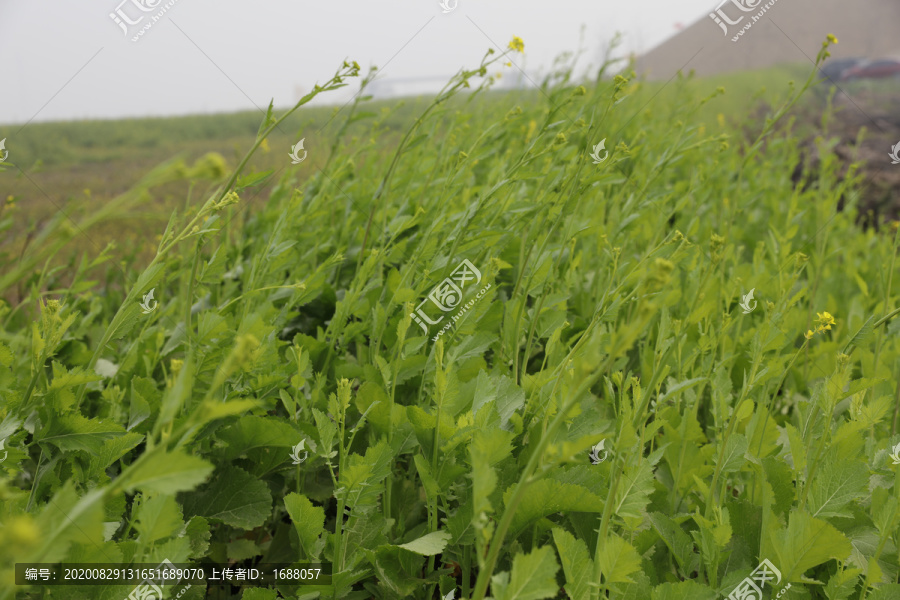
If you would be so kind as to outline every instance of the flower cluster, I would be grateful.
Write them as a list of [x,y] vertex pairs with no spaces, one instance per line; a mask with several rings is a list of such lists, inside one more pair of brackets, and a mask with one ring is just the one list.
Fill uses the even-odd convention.
[[817,326],[815,330],[808,330],[805,335],[806,339],[811,339],[815,334],[822,333],[827,330],[831,330],[831,326],[835,324],[835,319],[830,313],[826,312],[818,313],[815,322]]

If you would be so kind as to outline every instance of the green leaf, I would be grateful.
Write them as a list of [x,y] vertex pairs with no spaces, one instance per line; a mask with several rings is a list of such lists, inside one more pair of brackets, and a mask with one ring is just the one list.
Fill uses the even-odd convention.
[[832,559],[845,560],[852,551],[851,543],[844,535],[827,522],[814,518],[805,512],[795,511],[790,514],[788,528],[771,532],[773,546],[780,559],[777,565],[783,576],[785,582],[800,582],[803,574],[809,569]]
[[90,460],[91,466],[91,475],[95,477],[106,478],[105,470],[127,453],[137,446],[144,438],[144,436],[131,432],[124,435],[106,440],[101,449],[97,454],[91,456]]
[[320,453],[324,456],[328,456],[332,451],[333,444],[337,434],[337,427],[325,413],[313,407],[312,411],[321,444]]
[[410,596],[416,589],[420,589],[425,582],[420,579],[420,574],[425,560],[422,556],[402,549],[397,546],[387,545],[378,547],[374,552],[366,551],[378,577],[379,585],[387,588],[400,597]]
[[[605,500],[580,485],[562,483],[558,481],[547,479],[542,479],[528,486],[512,519],[510,530],[512,534],[516,535],[530,523],[544,516],[563,511],[598,513],[602,513],[605,506]],[[510,486],[504,494],[504,503],[508,505],[514,486]]]
[[853,348],[858,346],[866,341],[874,332],[875,315],[869,317],[856,333],[852,339],[845,345],[841,352],[844,354],[849,354]]
[[427,496],[429,500],[436,498],[440,493],[440,486],[433,476],[431,468],[427,460],[420,454],[415,454],[413,458],[416,466],[416,470],[421,480]]
[[299,538],[301,547],[307,557],[314,557],[314,543],[324,531],[325,513],[322,507],[314,506],[310,500],[302,495],[293,492],[285,496],[284,503]]
[[795,495],[795,489],[790,468],[784,461],[774,457],[767,457],[761,460],[761,465],[764,470],[766,482],[772,491],[774,503],[772,507],[779,515],[787,515],[793,503]]
[[497,486],[497,475],[490,462],[490,457],[486,455],[483,449],[470,445],[468,449],[470,460],[472,466],[473,522],[477,528],[481,528],[482,518],[480,516],[494,511],[490,498]]
[[217,419],[240,414],[257,407],[259,402],[252,400],[239,400],[224,402],[220,402],[207,400],[200,406],[199,419],[201,425]]
[[508,583],[503,582],[498,586],[492,585],[492,595],[495,600],[539,600],[556,596],[558,589],[555,578],[559,567],[552,549],[548,546],[543,546],[528,554],[517,554],[514,559]]
[[227,446],[223,454],[225,460],[231,461],[253,449],[263,449],[279,447],[289,448],[300,442],[303,436],[288,424],[271,417],[244,416],[232,425],[218,432],[217,437],[226,442]]
[[235,185],[237,193],[246,188],[258,185],[268,178],[273,172],[273,170],[269,170],[262,172],[249,174],[245,176],[239,177]]
[[193,489],[204,481],[213,470],[213,465],[207,461],[198,457],[188,455],[179,450],[175,452],[162,454],[151,460],[144,460],[126,471],[116,483],[120,488],[129,491],[137,489],[153,491],[163,494],[172,494]]
[[142,497],[140,504],[136,512],[135,527],[143,544],[151,544],[156,541],[174,535],[183,526],[181,508],[172,495],[157,495],[159,496]]
[[649,460],[642,460],[637,467],[632,466],[626,467],[622,475],[623,480],[617,488],[615,514],[622,517],[641,518],[649,501],[649,495],[653,490],[653,484],[654,480],[652,466]]
[[593,574],[593,561],[590,556],[585,541],[576,538],[566,530],[559,528],[553,528],[552,533],[562,565],[566,581],[565,590],[570,600],[590,600],[590,584]]
[[343,494],[345,504],[353,513],[367,513],[377,508],[377,501],[381,488],[380,484],[390,473],[392,454],[386,441],[382,440],[375,446],[369,448],[364,457],[354,454],[350,456],[347,466],[340,475],[339,481],[340,487],[335,491],[335,495]]
[[189,356],[182,366],[175,380],[175,384],[167,388],[163,396],[159,414],[154,425],[153,433],[158,433],[164,427],[170,424],[183,409],[188,399],[191,395],[194,380],[193,363]]
[[399,547],[424,556],[433,556],[442,552],[447,544],[451,539],[451,535],[446,531],[435,531],[427,534],[417,539],[407,543],[398,545]]
[[[477,416],[480,410],[488,410],[492,407],[496,412],[500,427],[505,430],[509,429],[509,420],[514,413],[525,404],[525,392],[515,384],[510,377],[499,375],[489,375],[484,371],[479,371],[476,381],[475,394],[472,409],[473,415]],[[492,421],[485,424],[490,425]]]
[[212,481],[198,490],[184,495],[183,504],[185,516],[198,515],[237,527],[249,529],[262,525],[271,512],[272,498],[267,485],[238,467],[229,466],[216,469]]
[[[861,569],[853,568],[846,568],[844,569],[839,569],[828,581],[824,589],[825,594],[829,600],[847,600],[856,590],[858,583],[858,578],[862,573]],[[869,598],[871,600],[872,596],[870,593]]]
[[696,568],[697,556],[693,551],[693,543],[690,537],[681,528],[677,523],[667,516],[658,512],[653,512],[648,515],[650,523],[668,548],[676,560],[683,574],[689,575]]
[[64,559],[71,544],[76,543],[86,547],[91,547],[103,544],[103,490],[92,491],[79,498],[74,490],[74,484],[71,480],[64,483],[34,521],[39,533],[35,538],[41,543],[36,549],[30,550],[23,548],[23,554],[15,559],[24,562],[58,562]]
[[864,464],[850,460],[828,460],[823,463],[821,468],[811,483],[809,494],[809,512],[814,517],[852,517],[849,510],[845,510],[850,502],[865,494],[869,474],[868,469]]
[[597,557],[605,583],[634,583],[629,576],[641,568],[641,557],[629,543],[615,535],[607,538]]
[[795,473],[800,474],[804,474],[806,467],[806,449],[801,435],[797,429],[791,424],[787,423],[785,427],[788,437],[791,455],[794,466]]
[[748,448],[748,442],[745,436],[738,433],[736,433],[730,436],[726,445],[721,469],[722,473],[728,473],[740,470],[741,466],[746,462],[744,455]]
[[717,600],[718,595],[715,591],[704,585],[689,580],[676,583],[664,583],[654,588],[651,596],[651,600]]
[[100,452],[106,440],[125,435],[125,430],[113,421],[108,419],[104,421],[86,418],[79,414],[69,414],[60,416],[52,420],[44,434],[38,441],[53,444],[64,452],[82,450],[92,453]]
[[868,600],[900,600],[900,584],[892,583],[882,585],[874,589],[867,597]]

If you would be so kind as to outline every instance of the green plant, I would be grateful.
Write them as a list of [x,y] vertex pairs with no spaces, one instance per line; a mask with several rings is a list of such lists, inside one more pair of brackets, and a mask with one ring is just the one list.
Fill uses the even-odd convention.
[[[149,265],[109,265],[109,251],[73,269],[67,287],[30,255],[1,278],[0,292],[28,280],[22,304],[0,310],[0,436],[8,453],[0,483],[0,599],[12,596],[11,563],[18,562],[272,562],[329,562],[334,584],[317,592],[341,598],[431,598],[458,589],[464,599],[710,599],[724,597],[765,558],[780,571],[786,598],[889,599],[898,593],[899,470],[887,457],[894,444],[900,350],[894,269],[898,238],[861,231],[855,224],[856,171],[841,178],[826,135],[818,141],[824,159],[815,177],[794,188],[790,177],[802,158],[790,124],[782,121],[805,88],[791,93],[754,141],[707,133],[698,111],[722,93],[698,97],[680,82],[663,103],[625,76],[573,88],[567,71],[545,82],[531,102],[478,91],[457,95],[503,59],[488,53],[477,69],[461,71],[384,154],[346,137],[349,123],[385,133],[378,116],[348,109],[324,167],[297,187],[290,173],[281,179],[262,208],[244,216],[247,198],[268,174],[243,173],[250,157],[279,122],[270,110],[250,151],[227,179],[221,173],[203,206],[173,216]],[[424,336],[410,314],[464,257],[479,268],[486,291],[436,342],[437,324]],[[128,586],[47,588],[60,598],[124,598]],[[587,152],[606,137],[610,159],[594,166]],[[137,299],[156,288],[159,309],[143,316]],[[359,69],[347,63],[322,91],[338,87]],[[760,306],[744,315],[737,302],[752,287]],[[587,452],[603,439],[610,458],[592,465]],[[276,598],[276,590],[244,590],[243,598]],[[301,443],[310,454],[295,466],[290,450]],[[182,598],[204,598],[204,586],[195,585]],[[284,598],[303,595],[291,586],[278,587]]]

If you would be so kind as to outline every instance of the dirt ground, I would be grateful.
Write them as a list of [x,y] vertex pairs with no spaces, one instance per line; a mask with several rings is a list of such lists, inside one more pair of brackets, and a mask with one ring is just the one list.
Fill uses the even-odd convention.
[[[799,121],[813,130],[804,137],[804,153],[813,171],[819,163],[818,152],[815,142],[816,136],[840,137],[834,151],[845,163],[843,173],[854,162],[864,163],[859,172],[863,175],[860,203],[860,220],[864,225],[879,228],[887,221],[900,220],[900,164],[892,164],[891,149],[900,142],[900,79],[896,82],[866,82],[850,85],[841,85],[833,97],[834,115],[827,125],[827,131],[822,124],[822,112],[826,107],[826,92],[820,88],[818,102],[813,102],[806,106]],[[799,180],[799,168],[795,175],[795,183]]]

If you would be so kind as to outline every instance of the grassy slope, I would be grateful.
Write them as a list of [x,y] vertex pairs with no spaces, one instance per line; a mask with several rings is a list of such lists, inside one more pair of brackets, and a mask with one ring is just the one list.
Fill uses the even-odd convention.
[[[338,590],[354,597],[431,597],[459,586],[461,597],[511,597],[520,586],[537,598],[556,596],[562,583],[575,598],[713,598],[725,595],[765,557],[793,587],[784,598],[809,598],[809,578],[827,583],[838,597],[887,599],[896,591],[900,483],[887,451],[895,443],[899,350],[892,310],[897,306],[896,239],[860,232],[854,224],[853,180],[838,181],[835,164],[826,162],[806,189],[794,189],[790,178],[800,158],[796,137],[779,131],[755,147],[713,116],[722,110],[690,84],[674,83],[664,91],[602,81],[589,89],[553,88],[526,98],[476,96],[433,108],[401,145],[392,126],[363,119],[357,142],[352,133],[299,184],[286,177],[259,206],[193,204],[174,218],[149,267],[137,260],[89,265],[74,275],[76,290],[55,292],[33,334],[27,308],[72,273],[47,273],[35,290],[20,285],[24,306],[1,313],[0,392],[6,401],[0,435],[11,435],[0,517],[0,565],[16,560],[161,560],[322,558],[336,565]],[[465,257],[492,287],[438,343],[423,335],[408,313]],[[585,149],[606,136],[611,156],[599,167],[588,160]],[[157,290],[158,311],[142,316],[136,304],[149,288]],[[302,465],[292,466],[288,452],[301,439],[313,451]],[[586,450],[603,438],[611,457],[591,466]],[[744,315],[737,303],[753,287],[758,306]],[[156,174],[158,182],[185,176],[175,165]],[[103,538],[103,522],[118,524],[112,540]],[[122,590],[93,590],[94,597],[116,597]],[[834,209],[843,194],[850,200],[845,213]],[[65,521],[57,506],[74,507]],[[202,598],[200,585],[183,598]],[[85,291],[91,278],[106,285]]]

